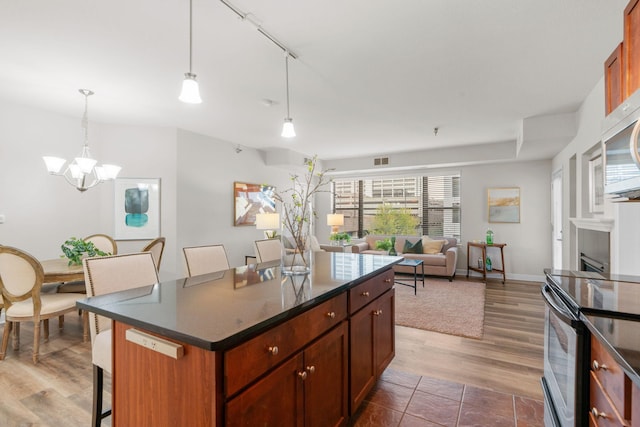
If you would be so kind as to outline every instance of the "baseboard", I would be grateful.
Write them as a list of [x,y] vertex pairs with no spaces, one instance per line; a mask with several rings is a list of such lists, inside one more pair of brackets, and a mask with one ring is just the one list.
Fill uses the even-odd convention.
[[[536,282],[541,283],[545,281],[545,277],[544,274],[537,275],[523,274],[511,273],[507,272],[506,277],[507,280],[525,281]],[[502,280],[502,275],[499,273],[490,273],[486,275],[490,279],[497,279]],[[467,271],[466,269],[456,269],[456,276],[462,277],[466,277]],[[473,271],[469,271],[469,278],[480,278],[481,274]]]

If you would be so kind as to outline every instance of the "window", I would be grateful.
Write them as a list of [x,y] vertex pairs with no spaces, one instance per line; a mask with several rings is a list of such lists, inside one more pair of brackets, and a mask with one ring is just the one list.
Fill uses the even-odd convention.
[[413,234],[420,235],[445,236],[460,237],[460,174],[450,175],[409,177],[395,178],[379,178],[356,180],[333,180],[334,208],[336,212],[344,214],[345,220],[343,230],[361,236],[372,231],[375,216],[380,206],[384,204],[390,205],[394,209],[401,209],[418,219],[418,226]]

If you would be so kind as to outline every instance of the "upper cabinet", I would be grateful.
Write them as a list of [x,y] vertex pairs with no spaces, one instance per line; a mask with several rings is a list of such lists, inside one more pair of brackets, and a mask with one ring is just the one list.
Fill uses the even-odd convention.
[[605,62],[604,67],[605,89],[605,115],[608,115],[627,99],[633,93],[640,88],[640,0],[631,0],[625,8],[624,13],[624,39],[616,48]]
[[623,43],[620,43],[610,56],[605,63],[605,114],[607,115],[612,112],[615,108],[621,104],[624,98],[624,86],[623,49]]
[[631,0],[624,10],[624,29],[623,52],[624,52],[623,63],[626,74],[626,84],[623,89],[626,98],[640,88],[640,0]]

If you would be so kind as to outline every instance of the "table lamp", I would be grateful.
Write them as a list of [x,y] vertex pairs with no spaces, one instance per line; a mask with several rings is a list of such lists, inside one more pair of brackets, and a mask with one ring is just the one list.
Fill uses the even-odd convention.
[[271,239],[275,238],[277,235],[277,231],[280,227],[280,217],[278,213],[256,213],[256,229],[265,230],[264,234],[266,238]]
[[332,213],[334,214],[327,214],[327,225],[331,226],[332,230],[332,234],[336,234],[337,233],[340,226],[344,225],[344,215],[342,214],[338,214]]

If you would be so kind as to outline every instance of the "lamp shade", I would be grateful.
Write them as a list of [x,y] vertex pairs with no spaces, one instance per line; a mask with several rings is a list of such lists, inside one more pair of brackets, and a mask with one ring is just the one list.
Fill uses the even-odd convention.
[[263,230],[275,230],[280,228],[280,217],[278,213],[256,213],[256,228]]
[[182,90],[180,95],[179,100],[186,103],[197,104],[202,103],[202,100],[200,96],[198,83],[196,79],[196,75],[189,73],[185,73],[185,78],[183,81]]
[[332,226],[340,226],[344,225],[344,215],[342,214],[327,214],[327,225]]

